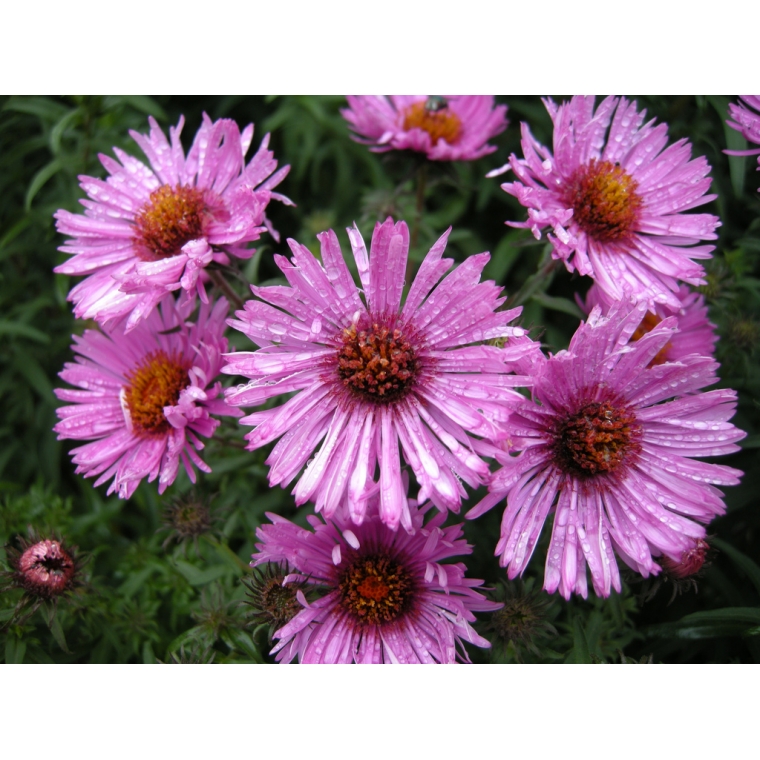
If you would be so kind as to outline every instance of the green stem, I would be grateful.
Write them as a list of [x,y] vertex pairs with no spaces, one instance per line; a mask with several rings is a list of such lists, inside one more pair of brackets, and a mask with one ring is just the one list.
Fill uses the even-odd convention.
[[505,305],[505,308],[513,308],[524,304],[539,291],[545,292],[551,283],[556,269],[557,261],[551,257],[551,248],[548,248],[545,254],[537,272],[526,280],[519,290],[510,297]]
[[206,270],[214,283],[238,309],[244,309],[244,302],[230,286],[218,270],[207,268]]

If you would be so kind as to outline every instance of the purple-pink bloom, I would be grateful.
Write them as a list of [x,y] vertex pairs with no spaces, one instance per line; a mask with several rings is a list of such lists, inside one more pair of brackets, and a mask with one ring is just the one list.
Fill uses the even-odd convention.
[[[675,317],[677,321],[677,328],[668,342],[652,361],[652,365],[668,362],[675,362],[690,354],[699,354],[705,356],[714,356],[715,345],[718,339],[715,325],[708,320],[708,309],[703,295],[682,285],[678,292],[682,307],[676,312],[664,305],[656,304],[652,310],[647,312],[631,339],[635,341],[654,327],[667,317]],[[597,304],[605,314],[615,303],[594,283],[589,290],[584,303],[576,296],[580,306],[588,315]]]
[[246,167],[244,158],[253,137],[253,124],[247,126],[241,134],[236,123],[226,118],[214,122],[204,113],[203,122],[186,157],[179,139],[185,117],[170,132],[170,143],[152,116],[150,135],[129,132],[148,158],[150,166],[114,147],[118,161],[101,154],[100,159],[110,176],[103,180],[80,175],[80,185],[90,198],[81,201],[86,210],[83,216],[60,209],[56,214],[58,232],[72,237],[60,250],[74,256],[54,270],[59,273],[88,276],[69,292],[76,317],[96,320],[102,324],[128,315],[127,332],[150,313],[166,293],[182,289],[184,299],[193,300],[196,293],[207,302],[204,283],[209,277],[203,270],[212,263],[228,265],[232,256],[246,260],[255,252],[246,246],[267,229],[277,238],[264,213],[271,198],[290,204],[291,200],[271,190],[288,174],[288,165],[275,172],[277,162],[268,148],[269,134]]
[[450,230],[443,234],[426,256],[401,307],[410,240],[407,224],[389,219],[375,227],[369,256],[358,228],[347,230],[365,298],[361,298],[332,230],[320,234],[321,262],[304,246],[289,239],[293,260],[278,255],[274,258],[291,286],[251,287],[260,300],[250,300],[229,324],[247,335],[261,349],[232,354],[222,372],[250,377],[250,383],[225,391],[232,406],[258,406],[275,396],[296,392],[287,402],[248,415],[239,422],[256,427],[246,437],[252,450],[281,438],[268,457],[270,485],[288,485],[310,460],[293,492],[298,505],[310,500],[330,518],[340,506],[361,524],[369,499],[378,488],[374,471],[379,468],[380,514],[387,526],[412,528],[402,485],[399,444],[420,485],[419,502],[430,499],[441,509],[458,510],[465,492],[461,480],[474,488],[488,481],[489,468],[480,455],[491,455],[497,447],[476,437],[504,440],[510,402],[523,398],[512,387],[531,383],[528,378],[510,374],[514,363],[538,348],[530,339],[502,349],[482,343],[491,339],[525,335],[525,330],[508,325],[522,309],[496,311],[505,302],[496,283],[478,281],[490,254],[473,255],[439,282],[454,261],[442,257]]
[[715,215],[682,213],[714,199],[716,195],[705,195],[711,183],[710,168],[704,156],[691,160],[691,146],[684,138],[667,147],[667,124],[644,123],[646,111],[638,112],[636,102],[609,96],[594,110],[594,98],[576,96],[559,106],[549,99],[543,101],[554,123],[553,152],[536,142],[527,125],[522,123],[523,160],[512,155],[507,165],[488,174],[493,177],[511,168],[519,180],[501,186],[528,209],[528,221],[507,223],[514,227],[530,228],[537,240],[548,226],[553,258],[562,260],[569,271],[591,276],[613,301],[624,300],[628,291],[634,299],[679,309],[679,279],[693,285],[705,284],[703,267],[692,260],[710,258],[714,245],[695,245],[703,240],[715,240],[719,219]]
[[494,96],[422,96],[346,96],[350,107],[340,112],[359,136],[354,136],[355,141],[374,146],[370,149],[376,152],[407,149],[425,153],[428,159],[441,161],[474,160],[495,151],[497,147],[486,144],[489,139],[502,132],[508,124],[505,105],[494,106]]
[[488,601],[476,589],[483,581],[465,577],[465,564],[445,562],[451,557],[471,553],[472,549],[462,537],[461,525],[442,527],[446,515],[438,512],[424,522],[425,509],[419,510],[413,500],[408,507],[414,532],[394,531],[386,526],[376,512],[377,497],[370,513],[359,527],[336,516],[327,522],[312,514],[307,518],[314,531],[305,530],[276,514],[267,514],[271,522],[257,529],[258,544],[251,565],[286,561],[293,571],[284,581],[313,584],[326,594],[310,604],[301,590],[297,596],[304,609],[273,635],[279,642],[272,651],[278,661],[288,663],[297,657],[300,663],[450,663],[470,660],[462,644],[463,640],[483,648],[491,645],[469,625],[475,620],[474,611],[493,611],[503,605]]
[[98,475],[97,486],[113,478],[107,494],[117,491],[121,498],[129,498],[144,477],[151,483],[158,477],[160,494],[177,478],[180,459],[191,480],[195,482],[194,464],[206,473],[211,471],[197,453],[205,447],[199,437],[209,438],[220,423],[209,415],[239,415],[238,411],[227,406],[222,397],[221,383],[216,381],[228,342],[223,336],[228,305],[222,298],[213,305],[202,304],[196,322],[187,321],[189,306],[177,307],[172,296],[168,297],[130,332],[125,333],[123,323],[105,331],[86,330],[81,337],[75,335],[73,349],[79,355],[75,363],[67,363],[60,375],[62,379],[82,390],[56,389],[57,398],[74,404],[57,409],[61,421],[54,427],[59,439],[95,440],[72,450],[76,472],[87,477]]
[[721,493],[711,484],[735,485],[742,473],[730,467],[697,461],[692,458],[734,453],[745,434],[728,421],[735,411],[736,392],[726,389],[698,392],[716,381],[717,364],[712,358],[690,354],[676,362],[652,365],[652,361],[673,337],[678,319],[669,316],[635,341],[630,341],[646,313],[646,304],[619,304],[603,316],[597,306],[574,335],[569,348],[545,360],[534,381],[533,399],[518,406],[510,419],[514,456],[500,455],[501,469],[495,474],[489,494],[467,516],[476,518],[506,497],[507,502],[496,552],[511,579],[524,572],[549,513],[555,513],[545,569],[544,588],[568,598],[572,592],[587,596],[587,564],[597,596],[609,596],[612,587],[620,591],[620,577],[614,554],[645,577],[662,571],[655,558],[679,562],[705,534],[704,524],[725,511]]
[[[744,103],[734,104],[729,104],[729,112],[732,120],[725,121],[729,126],[738,131],[749,141],[760,145],[760,96],[747,95],[739,97]],[[741,151],[723,150],[725,154],[740,156],[760,154],[760,148]]]

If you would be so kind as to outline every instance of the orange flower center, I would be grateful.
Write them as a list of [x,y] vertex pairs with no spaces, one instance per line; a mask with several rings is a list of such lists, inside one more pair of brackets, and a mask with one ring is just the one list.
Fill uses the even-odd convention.
[[[637,341],[653,329],[662,321],[661,318],[651,312],[647,312],[644,318],[631,337],[631,341]],[[673,343],[669,342],[661,349],[650,363],[649,367],[665,363],[668,361],[667,354]]]
[[636,191],[638,183],[619,166],[610,162],[593,159],[588,164],[579,168],[571,180],[564,200],[573,210],[573,219],[588,236],[599,242],[612,242],[624,239],[632,232],[637,222],[639,210],[642,202]]
[[392,622],[408,610],[413,594],[413,580],[403,566],[385,555],[373,555],[358,558],[343,571],[339,583],[341,603],[344,609],[352,613],[364,623],[371,624]]
[[398,329],[391,330],[374,324],[370,331],[357,331],[356,324],[344,330],[341,337],[343,345],[338,352],[338,373],[343,383],[351,392],[365,400],[380,404],[397,401],[405,396],[411,388],[418,365],[413,348]]
[[189,385],[188,364],[173,353],[170,357],[162,349],[150,353],[126,376],[130,384],[123,389],[123,404],[128,412],[134,432],[139,435],[155,435],[167,433],[171,426],[163,412],[163,407],[176,405],[181,391]]
[[437,100],[432,104],[430,100],[425,102],[417,102],[406,108],[404,112],[404,118],[403,129],[407,131],[416,128],[420,128],[429,134],[434,145],[441,139],[450,144],[455,144],[461,135],[462,128],[460,118],[449,109],[444,100],[442,105]]
[[591,476],[614,471],[625,459],[630,452],[638,450],[640,428],[632,411],[625,407],[617,407],[608,402],[593,402],[584,405],[578,413],[555,420],[553,447],[557,464],[565,471],[575,475]]
[[154,261],[176,255],[185,243],[203,236],[205,199],[203,191],[192,187],[188,187],[164,185],[151,193],[149,200],[138,213],[135,220],[136,227],[135,238],[137,255],[141,260]]

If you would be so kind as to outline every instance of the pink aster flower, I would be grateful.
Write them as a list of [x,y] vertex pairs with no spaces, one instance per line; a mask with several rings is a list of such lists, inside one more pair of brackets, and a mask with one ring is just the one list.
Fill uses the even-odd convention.
[[246,259],[255,252],[246,246],[267,229],[277,238],[264,213],[271,198],[290,204],[289,199],[271,191],[288,173],[287,165],[275,173],[277,164],[268,148],[269,134],[246,167],[244,158],[253,137],[253,125],[247,126],[241,134],[235,121],[223,119],[213,122],[204,113],[203,122],[186,157],[179,140],[185,117],[170,132],[171,144],[151,116],[149,135],[129,132],[148,158],[150,167],[115,147],[116,160],[101,154],[100,159],[110,176],[103,180],[81,175],[81,186],[90,198],[80,202],[87,208],[83,216],[60,210],[56,213],[58,231],[73,238],[59,249],[74,256],[54,270],[59,273],[88,276],[69,292],[76,316],[104,323],[128,315],[127,332],[148,315],[167,292],[182,289],[184,298],[193,299],[196,293],[207,302],[203,270],[213,263],[229,265],[229,256]]
[[[727,124],[742,134],[750,142],[760,145],[760,96],[739,96],[743,103],[737,104],[729,104],[729,112],[732,120],[727,120]],[[726,154],[739,156],[748,155],[755,155],[760,153],[760,148],[742,151],[724,150]]]
[[691,146],[684,138],[667,147],[667,124],[644,123],[645,111],[638,113],[636,103],[608,96],[594,112],[594,97],[576,97],[560,106],[548,99],[544,101],[554,123],[553,153],[535,140],[526,124],[522,124],[523,160],[512,155],[507,165],[488,174],[493,177],[511,168],[519,180],[501,186],[529,210],[527,222],[508,222],[511,226],[529,228],[537,239],[548,226],[553,258],[562,260],[569,271],[591,276],[612,300],[623,300],[628,289],[636,300],[664,304],[677,311],[679,279],[693,285],[705,284],[703,267],[692,260],[710,258],[714,245],[694,245],[702,240],[715,240],[719,220],[715,215],[682,213],[716,198],[706,194],[711,182],[708,164],[704,156],[691,160]]
[[476,589],[483,581],[465,577],[466,566],[444,562],[453,556],[471,553],[472,549],[462,538],[461,525],[442,527],[446,515],[438,512],[424,524],[422,511],[412,501],[408,507],[414,528],[413,534],[389,529],[374,511],[359,527],[337,519],[325,522],[315,515],[307,518],[314,532],[299,527],[276,514],[267,515],[272,522],[257,529],[258,544],[251,565],[286,561],[294,571],[284,582],[304,582],[322,588],[326,594],[310,604],[301,590],[297,594],[303,609],[273,635],[279,642],[272,651],[280,662],[288,663],[297,657],[301,663],[453,663],[458,659],[469,662],[462,640],[483,648],[491,645],[469,625],[475,620],[473,611],[493,611],[503,605],[486,600]]
[[678,563],[706,533],[703,524],[725,511],[721,493],[710,484],[735,485],[742,473],[735,469],[692,459],[733,453],[744,433],[728,422],[735,410],[736,392],[729,390],[697,391],[716,381],[714,359],[691,354],[677,362],[652,365],[652,361],[673,337],[677,319],[669,316],[636,341],[630,341],[646,313],[646,303],[620,304],[603,317],[597,306],[573,337],[568,350],[546,359],[534,382],[533,399],[517,407],[510,420],[516,456],[502,455],[503,468],[494,475],[490,493],[467,516],[478,517],[506,497],[507,502],[496,552],[511,579],[524,572],[549,513],[555,513],[546,563],[544,588],[568,598],[572,592],[587,596],[586,564],[590,571],[595,592],[604,597],[621,588],[615,554],[644,577],[661,572],[656,556]]
[[496,311],[504,302],[497,284],[478,281],[490,254],[472,256],[438,283],[454,261],[442,258],[450,229],[439,239],[426,256],[401,307],[409,245],[408,225],[389,219],[375,227],[369,256],[357,227],[348,231],[366,303],[351,277],[334,231],[320,233],[321,264],[304,245],[288,240],[294,258],[274,257],[291,286],[251,287],[260,300],[248,302],[229,324],[247,335],[261,349],[232,354],[222,372],[250,377],[249,384],[227,390],[227,402],[234,406],[256,406],[284,393],[297,392],[289,401],[242,418],[239,422],[256,427],[247,437],[251,450],[281,438],[268,459],[270,484],[287,486],[310,460],[293,493],[299,505],[313,499],[328,518],[342,505],[359,524],[365,515],[367,501],[377,487],[373,477],[379,466],[380,514],[387,526],[412,528],[402,488],[399,444],[420,485],[420,502],[430,498],[439,508],[457,511],[465,492],[460,480],[475,488],[488,480],[489,468],[479,455],[491,455],[497,447],[475,437],[504,440],[509,401],[522,398],[511,386],[528,384],[530,379],[510,374],[511,363],[538,349],[531,340],[503,349],[482,343],[493,338],[524,335],[524,329],[508,326],[521,310]]
[[[667,362],[675,362],[690,354],[700,354],[704,356],[713,356],[717,339],[716,326],[708,320],[708,309],[703,295],[690,290],[688,286],[682,285],[677,294],[681,302],[681,308],[675,312],[665,305],[656,304],[652,311],[647,312],[637,330],[633,334],[630,340],[635,341],[652,329],[667,317],[672,316],[677,319],[677,329],[664,347],[652,360],[652,364],[661,364]],[[581,307],[588,315],[597,304],[605,314],[614,304],[595,282],[589,290],[584,304],[578,299]]]
[[67,363],[60,377],[81,390],[56,389],[57,398],[74,403],[56,410],[61,420],[54,428],[60,439],[95,440],[72,451],[77,473],[89,477],[97,475],[96,486],[113,478],[107,494],[117,491],[121,498],[129,498],[144,477],[150,482],[159,477],[159,494],[175,481],[181,460],[192,482],[196,480],[192,463],[205,472],[211,471],[196,452],[205,448],[199,437],[210,437],[220,422],[209,415],[239,415],[238,411],[229,408],[221,397],[221,382],[215,382],[228,344],[223,336],[228,305],[222,298],[212,307],[202,304],[196,323],[186,322],[188,307],[180,308],[169,295],[162,304],[126,335],[122,325],[103,332],[86,330],[82,337],[74,336],[74,350],[78,355],[76,363]]
[[359,142],[374,146],[370,149],[377,152],[408,149],[425,153],[428,159],[441,161],[474,160],[495,151],[497,147],[488,145],[487,141],[504,130],[508,124],[505,105],[494,106],[494,96],[347,96],[349,108],[342,110],[342,115],[360,137],[353,137]]

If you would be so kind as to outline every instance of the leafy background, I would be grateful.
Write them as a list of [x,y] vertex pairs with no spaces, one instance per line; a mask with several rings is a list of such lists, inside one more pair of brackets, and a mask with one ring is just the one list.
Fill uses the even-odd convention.
[[[166,129],[184,113],[186,148],[204,113],[257,124],[255,142],[270,130],[275,157],[292,170],[279,189],[298,203],[295,208],[272,203],[268,212],[284,243],[264,237],[255,256],[243,266],[238,292],[245,296],[244,280],[263,284],[279,277],[271,253],[285,250],[284,238],[293,237],[316,250],[316,233],[333,226],[346,249],[345,227],[356,221],[368,239],[375,221],[390,214],[417,229],[412,257],[418,261],[447,226],[454,226],[447,253],[459,260],[486,249],[493,254],[485,275],[524,297],[523,325],[552,352],[565,347],[580,318],[573,294],[586,291],[591,281],[557,269],[547,277],[530,279],[546,250],[527,233],[503,226],[506,219],[524,219],[524,209],[483,175],[519,150],[519,121],[528,121],[539,141],[551,143],[551,123],[538,97],[498,97],[509,106],[510,128],[492,140],[499,151],[477,162],[429,165],[423,209],[417,206],[418,159],[414,154],[376,155],[351,140],[339,110],[346,102],[340,97],[13,97],[0,99],[0,521],[0,545],[12,544],[32,526],[41,533],[59,535],[88,557],[82,588],[60,605],[54,618],[39,612],[20,623],[11,621],[21,592],[7,589],[0,596],[0,654],[9,662],[269,662],[268,628],[252,623],[244,583],[257,528],[271,510],[302,523],[310,507],[295,508],[287,490],[267,488],[264,450],[249,453],[239,448],[244,430],[228,419],[205,451],[214,473],[201,478],[194,492],[184,472],[161,500],[154,485],[143,483],[128,502],[105,496],[105,489],[74,475],[68,452],[75,444],[54,436],[57,374],[71,357],[71,335],[93,325],[74,321],[66,296],[74,281],[51,270],[66,258],[51,215],[58,209],[80,210],[77,175],[104,176],[96,156],[118,146],[142,158],[127,130],[146,131],[149,113]],[[718,214],[723,222],[715,256],[707,265],[709,284],[703,288],[720,335],[721,386],[736,388],[740,401],[734,422],[749,433],[739,453],[718,460],[746,471],[741,486],[726,489],[727,513],[711,525],[715,550],[695,589],[673,596],[673,588],[629,579],[620,595],[567,602],[541,593],[544,551],[540,545],[522,584],[508,584],[492,553],[499,533],[499,508],[464,527],[475,552],[466,561],[472,576],[484,578],[497,598],[508,600],[512,635],[504,638],[496,621],[484,615],[479,629],[495,643],[492,651],[468,650],[474,662],[756,662],[760,660],[760,512],[757,508],[760,376],[756,362],[760,329],[760,198],[755,158],[728,158],[721,150],[745,147],[743,138],[725,125],[729,97],[636,97],[650,116],[669,123],[671,140],[687,137],[710,162],[717,200],[699,210]],[[209,502],[214,524],[197,542],[178,541],[167,525],[167,505],[176,497]],[[230,331],[231,342],[247,348],[244,336]],[[532,641],[516,635],[533,627]]]

